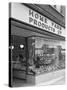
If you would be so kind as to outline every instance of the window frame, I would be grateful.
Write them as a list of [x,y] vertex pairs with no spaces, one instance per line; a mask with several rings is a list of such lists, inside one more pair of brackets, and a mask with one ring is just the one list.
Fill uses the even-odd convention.
[[60,11],[56,10],[58,9],[53,6],[55,5],[50,5],[51,7],[64,17],[63,12],[62,14],[60,9]]

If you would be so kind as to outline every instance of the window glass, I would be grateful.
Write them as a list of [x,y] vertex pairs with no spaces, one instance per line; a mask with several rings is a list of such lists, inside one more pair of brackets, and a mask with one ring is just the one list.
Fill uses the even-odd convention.
[[64,16],[65,16],[65,7],[61,5],[62,6],[58,5],[50,5],[55,9],[61,14]]
[[17,36],[12,36],[13,40],[12,38],[11,48],[12,46],[11,51],[11,58],[13,60],[11,60],[13,68],[12,66],[13,69],[18,69],[25,70],[26,62],[26,57],[25,53],[26,55],[25,51],[26,49],[25,38]]
[[44,72],[46,73],[47,72],[54,71],[60,69],[65,68],[65,51],[64,47],[65,49],[64,42],[61,41],[51,40],[39,37],[33,37],[35,38],[30,38],[28,39],[28,43],[29,47],[28,45],[29,53],[29,65],[30,63],[29,69],[30,71],[36,74],[40,74]]
[[28,40],[28,55],[29,53],[28,62],[28,74],[35,74],[35,69],[34,71],[35,68],[34,61],[35,55],[35,51],[34,53],[35,49],[35,41],[34,37],[29,37]]

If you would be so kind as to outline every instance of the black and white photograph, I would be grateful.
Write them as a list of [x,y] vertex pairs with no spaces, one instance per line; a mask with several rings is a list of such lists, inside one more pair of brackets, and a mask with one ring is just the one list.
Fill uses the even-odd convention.
[[44,87],[48,85],[65,85],[65,69],[66,65],[65,64],[66,60],[65,56],[66,58],[65,52],[66,54],[66,48],[65,43],[66,43],[65,39],[66,29],[65,23],[66,15],[66,6],[64,5],[56,5],[46,4],[32,3],[10,2],[9,5],[9,87],[20,87],[37,86],[44,86]]

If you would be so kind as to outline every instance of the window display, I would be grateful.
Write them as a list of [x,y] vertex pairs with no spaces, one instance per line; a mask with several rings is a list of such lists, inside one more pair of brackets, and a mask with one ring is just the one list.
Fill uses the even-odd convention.
[[62,54],[63,50],[64,46],[65,47],[63,43],[65,42],[60,42],[56,40],[52,40],[39,37],[32,37],[28,38],[28,43],[29,57],[29,74],[31,72],[37,74],[35,75],[40,74],[44,72],[46,72],[44,73],[56,70],[61,69],[65,67],[65,63],[64,65],[65,62],[64,57],[65,59],[65,54]]
[[[28,69],[27,73],[30,74],[37,75],[39,74],[48,72],[56,70],[65,68],[65,48],[64,44],[65,46],[64,42],[56,40],[52,40],[40,37],[29,37],[27,38],[28,48],[27,46],[28,50],[28,54],[26,51],[26,48],[25,39],[22,38],[21,43],[17,43],[20,41],[16,40],[18,41],[14,41],[14,43],[12,43],[12,45],[14,48],[12,50],[12,57],[13,69],[22,70],[26,70],[27,66],[28,68]],[[26,52],[28,55],[28,57],[26,57]]]

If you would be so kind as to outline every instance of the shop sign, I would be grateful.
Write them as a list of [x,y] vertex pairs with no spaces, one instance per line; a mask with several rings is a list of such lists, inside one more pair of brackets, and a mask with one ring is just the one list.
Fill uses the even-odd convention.
[[30,9],[29,10],[29,24],[31,24],[37,27],[50,32],[57,34],[62,35],[63,27],[62,27],[54,22],[50,20],[44,16]]
[[12,3],[12,10],[11,14],[12,12],[12,17],[13,17],[22,21],[36,27],[41,28],[41,30],[45,30],[49,32],[51,32],[55,34],[62,35],[60,36],[65,36],[65,29],[63,27],[56,23],[46,17],[35,11],[27,7],[22,4]]

